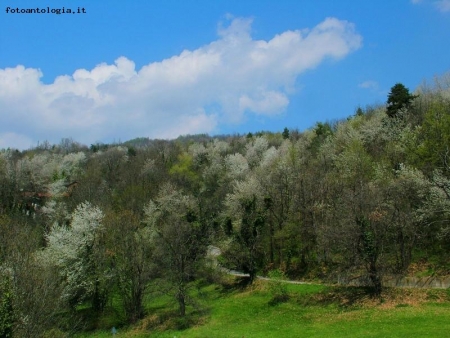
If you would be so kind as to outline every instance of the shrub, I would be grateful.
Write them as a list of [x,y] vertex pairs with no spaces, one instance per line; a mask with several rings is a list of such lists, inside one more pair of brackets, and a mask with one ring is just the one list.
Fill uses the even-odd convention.
[[269,272],[268,276],[270,280],[269,281],[269,292],[271,293],[272,297],[269,303],[271,305],[275,305],[279,303],[286,302],[289,298],[288,289],[287,291],[286,277],[283,271],[277,269]]

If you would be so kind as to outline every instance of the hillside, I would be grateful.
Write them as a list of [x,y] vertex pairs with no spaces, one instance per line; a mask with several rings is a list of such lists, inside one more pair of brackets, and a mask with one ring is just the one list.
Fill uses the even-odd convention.
[[[191,292],[196,282],[207,281],[211,284],[219,279],[215,264],[249,274],[247,282],[251,286],[258,274],[279,274],[288,278],[363,285],[367,297],[383,300],[386,276],[450,276],[450,226],[448,221],[450,214],[450,89],[447,75],[436,79],[436,86],[422,86],[412,93],[400,83],[393,86],[386,105],[360,108],[345,120],[319,123],[305,132],[287,128],[277,133],[264,132],[214,137],[206,135],[189,135],[173,140],[153,140],[139,138],[120,144],[94,144],[89,147],[66,138],[58,145],[43,144],[27,151],[3,149],[0,155],[0,336],[41,336],[57,330],[69,334],[86,329],[91,320],[79,315],[87,312],[97,319],[119,307],[123,326],[132,325],[170,305],[162,305],[152,298],[154,294],[166,294],[177,306],[168,315],[172,320],[189,324],[202,293]],[[448,309],[448,299],[440,305],[426,304],[422,319],[422,308],[406,307],[395,310],[406,323],[416,316],[427,325],[442,327],[441,318]],[[273,309],[289,313],[290,321],[306,320],[312,333],[328,310],[315,305],[300,319],[294,314],[299,304],[292,300]],[[225,329],[224,311],[242,293],[217,299],[209,318],[219,331]],[[243,319],[254,330],[272,315],[272,308],[264,308]],[[247,301],[267,302],[267,295],[252,292]],[[380,322],[388,326],[390,313],[380,313]],[[376,310],[368,309],[354,312],[366,317]],[[212,245],[221,251],[217,258],[210,255]],[[338,319],[339,308],[333,299],[330,304]],[[358,319],[354,323],[362,331],[367,323]],[[324,330],[339,326],[337,320]],[[276,328],[265,326],[269,333]],[[250,328],[243,326],[239,334]]]

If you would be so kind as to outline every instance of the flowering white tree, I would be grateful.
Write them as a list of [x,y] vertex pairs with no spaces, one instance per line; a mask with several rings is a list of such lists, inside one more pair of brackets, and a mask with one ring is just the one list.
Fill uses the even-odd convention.
[[437,224],[437,229],[436,229],[438,238],[446,239],[450,237],[450,228],[449,224],[450,214],[450,179],[444,175],[440,170],[434,170],[429,190],[423,190],[422,196],[425,201],[423,206],[418,211],[419,220],[424,224],[435,227]]
[[239,153],[234,153],[236,154],[231,154],[226,156],[225,159],[225,165],[227,170],[227,174],[230,178],[235,179],[242,178],[247,174],[249,170],[249,166],[247,161],[245,157]]
[[253,167],[257,165],[262,159],[266,150],[268,149],[269,145],[267,140],[265,137],[261,136],[262,137],[257,137],[252,143],[248,143],[246,146],[246,157],[250,167]]
[[195,143],[191,145],[190,145],[188,150],[189,152],[192,156],[194,165],[197,166],[201,166],[207,159],[207,150],[203,144],[199,143]]
[[262,167],[268,167],[272,165],[278,158],[279,156],[279,152],[276,148],[272,146],[263,153],[262,159],[260,165]]
[[66,204],[64,201],[58,201],[54,199],[49,199],[41,209],[41,212],[44,217],[44,221],[47,229],[56,223],[56,224],[61,225],[65,225],[70,223],[71,217]]
[[413,251],[417,244],[418,239],[423,236],[424,224],[421,219],[421,211],[428,196],[432,195],[430,191],[431,186],[429,180],[417,169],[400,163],[399,169],[394,171],[389,168],[377,168],[374,183],[383,192],[383,199],[376,210],[372,211],[371,216],[372,221],[384,222],[388,224],[385,230],[389,232],[389,237],[385,246],[395,253],[395,271],[400,273],[405,271],[411,262]]
[[78,206],[72,214],[71,222],[69,227],[55,223],[46,237],[47,241],[47,246],[41,253],[41,258],[42,262],[56,267],[65,285],[64,297],[69,303],[73,305],[88,299],[92,300],[94,307],[101,308],[105,300],[104,290],[102,290],[102,284],[109,278],[106,269],[102,269],[98,254],[99,241],[103,228],[102,222],[103,216],[103,212],[97,207],[93,206],[88,202],[84,202]]
[[74,177],[81,172],[82,166],[87,160],[85,153],[81,152],[73,153],[68,154],[63,157],[59,167],[60,174],[62,177],[66,177],[70,180],[74,178]]
[[21,159],[16,162],[16,172],[17,182],[20,189],[24,189],[26,190],[30,189],[36,191],[42,190],[44,186],[48,183],[51,178],[52,172],[56,170],[57,164],[52,160],[52,156],[48,154],[39,154],[32,157],[25,157]]

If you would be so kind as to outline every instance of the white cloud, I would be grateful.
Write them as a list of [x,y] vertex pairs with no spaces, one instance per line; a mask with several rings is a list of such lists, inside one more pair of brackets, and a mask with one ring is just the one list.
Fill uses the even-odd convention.
[[159,137],[175,137],[181,134],[216,131],[220,123],[240,123],[244,114],[276,115],[283,112],[289,104],[288,94],[290,94],[298,76],[307,70],[316,67],[327,58],[340,59],[361,47],[362,37],[355,32],[353,24],[333,18],[328,18],[312,29],[288,31],[278,34],[270,40],[254,40],[250,35],[252,19],[235,18],[227,26],[219,25],[218,39],[195,50],[185,50],[181,54],[158,62],[153,62],[136,71],[134,62],[122,56],[111,65],[103,63],[90,70],[78,69],[71,75],[58,76],[52,84],[43,84],[40,79],[43,75],[41,70],[19,66],[12,68],[0,69],[0,126],[1,146],[14,146],[14,140],[18,134],[27,135],[25,140],[58,142],[62,137],[69,137],[86,144],[99,140],[126,139],[140,136]]
[[269,115],[278,113],[281,111],[288,105],[289,101],[284,93],[273,91],[268,92],[264,92],[258,93],[257,98],[251,98],[244,94],[239,100],[239,110],[242,111],[247,111],[245,110],[256,112],[256,113]]
[[377,82],[376,81],[368,80],[359,84],[358,87],[366,89],[377,90],[379,86]]
[[450,0],[441,0],[439,1],[435,1],[434,3],[437,8],[440,12],[450,12]]

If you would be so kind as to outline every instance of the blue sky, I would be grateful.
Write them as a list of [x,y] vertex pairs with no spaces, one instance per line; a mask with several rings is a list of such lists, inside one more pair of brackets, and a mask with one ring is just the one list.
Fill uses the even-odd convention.
[[[201,133],[217,134],[265,130],[280,131],[285,127],[303,130],[313,126],[316,122],[344,118],[354,113],[356,107],[384,103],[391,87],[399,81],[414,91],[424,80],[431,81],[434,75],[442,75],[450,70],[450,0],[396,0],[390,1],[330,0],[300,1],[274,0],[244,1],[198,0],[194,1],[38,0],[0,0],[0,148],[12,147],[24,150],[46,140],[54,144],[67,137],[87,145],[96,142],[125,141],[136,137],[173,138],[179,135]],[[6,13],[6,8],[72,9],[85,8],[86,14]]]

